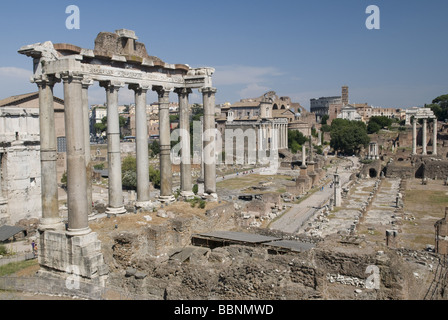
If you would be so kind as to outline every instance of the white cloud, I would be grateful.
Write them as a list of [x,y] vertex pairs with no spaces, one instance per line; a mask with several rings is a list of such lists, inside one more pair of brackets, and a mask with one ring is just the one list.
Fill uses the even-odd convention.
[[255,83],[251,84],[250,83],[247,87],[240,91],[239,92],[241,98],[256,98],[262,95],[271,90],[271,88],[265,86],[261,86]]
[[233,65],[228,66],[219,66],[215,67],[216,71],[213,78],[214,84],[218,86],[233,85],[242,85],[257,84],[269,81],[269,78],[272,77],[280,76],[284,74],[277,69],[273,67],[257,67],[249,66]]
[[31,83],[30,79],[32,75],[32,71],[30,70],[14,67],[0,67],[0,99],[6,98],[11,96],[34,92],[38,90],[37,86]]
[[31,70],[21,69],[23,68],[11,67],[0,67],[0,77],[3,78],[11,78],[23,80],[29,80],[32,75],[33,74]]

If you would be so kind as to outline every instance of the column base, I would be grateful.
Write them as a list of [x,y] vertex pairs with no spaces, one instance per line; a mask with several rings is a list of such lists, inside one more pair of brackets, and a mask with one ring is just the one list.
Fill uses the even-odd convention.
[[170,195],[172,196],[159,196],[158,200],[162,203],[165,204],[170,204],[175,202],[176,200],[174,196],[175,195]]
[[39,232],[40,231],[63,231],[65,230],[65,226],[61,219],[57,218],[42,218],[38,227]]
[[125,214],[127,212],[125,208],[123,207],[118,208],[114,208],[108,207],[105,213],[106,213],[108,217],[120,215]]
[[212,202],[214,202],[218,201],[218,195],[215,193],[207,194],[209,193],[205,193],[202,195],[202,199]]
[[184,198],[188,200],[189,199],[193,199],[195,196],[195,194],[191,191],[182,191],[180,195]]
[[152,208],[153,206],[153,205],[152,201],[138,201],[135,203],[135,207],[138,209],[145,208]]
[[88,227],[87,228],[79,229],[67,229],[67,236],[71,237],[75,237],[84,236],[89,234],[93,231]]

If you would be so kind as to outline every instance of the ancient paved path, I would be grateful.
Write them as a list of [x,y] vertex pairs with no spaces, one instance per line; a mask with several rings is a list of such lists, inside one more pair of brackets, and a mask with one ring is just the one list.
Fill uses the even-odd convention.
[[[326,204],[333,195],[333,188],[330,188],[330,182],[324,186],[324,191],[320,190],[311,195],[299,204],[294,204],[290,210],[272,223],[269,227],[271,229],[279,230],[290,233],[297,233],[301,227],[309,218],[313,216],[316,211]],[[344,160],[343,164],[339,164],[338,171],[340,175],[341,186],[343,187],[349,180],[350,176],[353,174],[353,170],[347,170],[343,169],[348,165],[351,164],[349,160]],[[354,167],[358,166],[358,158],[349,158],[354,162]],[[330,174],[334,172],[336,168],[332,168],[327,172]]]

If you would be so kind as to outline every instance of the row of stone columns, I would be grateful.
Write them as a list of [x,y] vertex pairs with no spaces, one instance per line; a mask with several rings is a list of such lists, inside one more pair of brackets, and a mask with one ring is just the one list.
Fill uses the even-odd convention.
[[369,144],[369,149],[368,158],[372,160],[376,160],[379,159],[379,154],[378,143],[374,142]]
[[[90,136],[88,125],[88,88],[93,84],[92,80],[87,80],[81,75],[68,72],[61,75],[64,86],[65,114],[65,126],[67,145],[67,182],[68,196],[67,203],[69,214],[67,230],[71,235],[81,235],[89,233],[88,217],[91,212],[92,200]],[[58,210],[57,169],[57,152],[54,120],[53,86],[58,81],[54,78],[43,77],[34,80],[39,89],[42,190],[42,211],[41,230],[49,230],[62,228]],[[118,93],[123,84],[105,80],[99,84],[106,89],[108,116],[107,130],[108,146],[109,188],[109,202],[107,213],[113,215],[126,213],[123,201],[120,139],[118,105]],[[128,89],[135,90],[136,116],[137,185],[137,206],[143,206],[150,202],[148,144],[146,105],[146,97],[150,86],[130,85]],[[158,93],[159,105],[160,139],[161,150],[160,159],[161,183],[160,201],[167,202],[174,200],[172,185],[171,139],[169,111],[169,97],[170,91],[162,87],[152,87]],[[203,88],[204,110],[205,153],[204,161],[205,192],[211,195],[216,195],[215,124],[215,88]],[[191,174],[188,97],[191,93],[191,89],[177,89],[180,109],[180,131],[187,134],[182,137],[181,192],[185,196],[192,196],[192,181]]]
[[274,133],[273,138],[275,139],[276,143],[275,145],[276,149],[287,149],[288,147],[288,131],[287,133],[288,128],[288,124],[274,124],[273,129],[274,129]]
[[[427,155],[427,119],[425,118],[423,119],[422,138],[422,155]],[[412,129],[413,136],[412,137],[412,154],[415,155],[417,154],[417,119],[414,118],[413,122],[412,123],[413,128]],[[437,155],[437,150],[438,128],[438,123],[436,118],[434,118],[433,121],[433,148],[432,155]]]

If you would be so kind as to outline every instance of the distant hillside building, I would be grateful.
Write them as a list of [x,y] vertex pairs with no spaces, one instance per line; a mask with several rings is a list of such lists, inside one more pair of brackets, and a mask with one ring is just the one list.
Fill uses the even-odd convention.
[[341,108],[349,103],[349,90],[348,86],[342,86],[342,96],[323,97],[316,99],[310,99],[310,112],[315,114],[319,123],[322,117],[326,115],[330,115],[330,106],[340,106]]

